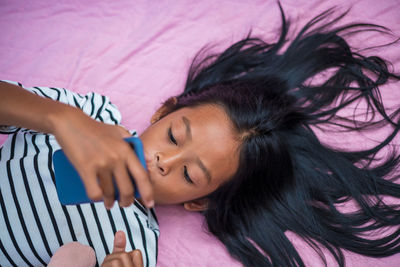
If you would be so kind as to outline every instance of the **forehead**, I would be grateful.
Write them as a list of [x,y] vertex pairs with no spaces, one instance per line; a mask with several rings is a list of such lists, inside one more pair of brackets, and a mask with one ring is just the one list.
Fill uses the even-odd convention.
[[232,123],[228,116],[222,107],[211,105],[202,105],[194,107],[180,109],[174,112],[174,118],[178,123],[182,123],[182,117],[186,117],[190,122],[192,137],[192,141],[191,145],[194,153],[203,161],[205,166],[210,170],[212,178],[212,183],[217,185],[233,175],[236,171],[238,163],[238,147],[239,143],[235,137],[235,132],[233,129]]

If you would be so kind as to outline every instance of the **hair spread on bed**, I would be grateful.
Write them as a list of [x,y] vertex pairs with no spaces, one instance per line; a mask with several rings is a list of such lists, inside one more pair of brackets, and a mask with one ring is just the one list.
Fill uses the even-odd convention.
[[[178,96],[175,110],[184,107],[211,103],[222,106],[230,117],[237,132],[242,138],[239,167],[234,177],[208,196],[210,201],[209,208],[204,214],[209,229],[227,248],[231,255],[247,266],[304,266],[302,259],[285,234],[288,229],[301,237],[327,262],[318,246],[325,246],[340,265],[344,267],[345,263],[341,248],[372,257],[384,257],[400,252],[400,229],[379,239],[364,234],[387,226],[400,225],[399,205],[384,203],[382,196],[400,197],[400,185],[393,182],[400,177],[398,172],[400,157],[391,142],[400,129],[399,108],[390,111],[384,108],[379,87],[391,80],[398,81],[400,77],[387,69],[388,62],[377,56],[364,56],[353,51],[342,36],[349,36],[366,31],[375,31],[390,35],[388,28],[373,24],[356,23],[334,28],[331,27],[349,12],[328,20],[335,12],[334,8],[325,11],[307,23],[290,43],[285,51],[281,51],[287,37],[290,23],[279,4],[282,18],[282,25],[279,40],[271,44],[250,36],[234,44],[220,54],[200,58],[204,51],[197,55],[190,68],[184,92]],[[318,139],[313,129],[328,125],[339,131],[367,132],[387,126],[391,132],[385,139],[372,148],[356,151],[350,151],[325,145]],[[337,205],[351,200],[357,204],[358,210],[348,213],[340,212]],[[308,80],[325,71],[330,73],[320,84],[313,84]],[[344,116],[339,113],[345,108],[354,108],[354,116]],[[361,108],[353,107],[357,104],[365,106],[365,119],[360,119]],[[377,158],[377,152],[384,152],[385,158]]]

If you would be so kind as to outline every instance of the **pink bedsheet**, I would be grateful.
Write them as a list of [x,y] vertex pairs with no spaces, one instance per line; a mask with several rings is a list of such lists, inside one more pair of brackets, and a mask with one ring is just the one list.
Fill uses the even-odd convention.
[[[275,1],[212,0],[208,1],[185,0],[153,1],[138,0],[134,1],[62,0],[24,1],[2,0],[0,4],[0,79],[20,81],[27,86],[51,86],[64,87],[77,92],[95,91],[109,96],[122,112],[124,126],[142,131],[148,124],[151,115],[164,99],[182,90],[187,69],[194,54],[204,45],[210,42],[218,43],[217,50],[245,36],[252,27],[254,33],[271,41],[280,26],[279,8]],[[161,231],[158,266],[240,266],[217,240],[202,230],[202,217],[198,214],[185,212],[180,206],[157,207]],[[377,1],[373,0],[330,1],[316,0],[285,0],[282,4],[286,14],[301,24],[294,23],[292,30],[333,4],[337,4],[342,9],[354,5],[344,22],[364,20],[390,27],[396,35],[400,37],[400,16],[398,0]],[[383,259],[374,259],[350,253],[345,253],[348,266],[400,266],[400,254]],[[294,235],[289,234],[307,266],[323,266],[316,254]],[[400,71],[400,45],[379,52],[381,56],[386,57],[393,62],[396,70]],[[353,44],[363,47],[369,44],[382,44],[391,39],[383,39],[378,33],[354,40]],[[385,98],[392,103],[399,102],[398,85],[386,90]],[[336,266],[328,254],[328,266]]]

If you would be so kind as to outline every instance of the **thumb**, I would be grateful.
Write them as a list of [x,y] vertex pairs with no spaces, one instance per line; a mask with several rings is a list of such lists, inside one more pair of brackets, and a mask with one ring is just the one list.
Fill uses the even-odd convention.
[[125,252],[126,242],[126,237],[124,232],[122,231],[117,231],[114,237],[114,243],[113,252],[111,253],[116,253]]

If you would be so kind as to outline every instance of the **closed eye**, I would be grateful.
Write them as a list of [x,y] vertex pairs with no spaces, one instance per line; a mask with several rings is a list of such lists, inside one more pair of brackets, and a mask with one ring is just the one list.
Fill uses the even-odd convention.
[[[172,144],[173,143],[174,145],[178,145],[177,142],[177,141],[174,136],[172,132],[172,127],[169,127],[168,132],[168,136]],[[184,166],[184,173],[183,171],[184,178],[188,183],[193,184],[194,184],[193,180],[190,177],[188,173],[187,168],[188,167]]]
[[188,183],[192,184],[194,183],[192,179],[190,177],[188,173],[187,168],[188,167],[184,166],[184,175],[185,179]]
[[175,138],[172,133],[172,129],[170,126],[168,130],[168,135],[170,140],[173,144],[177,145],[177,142]]

